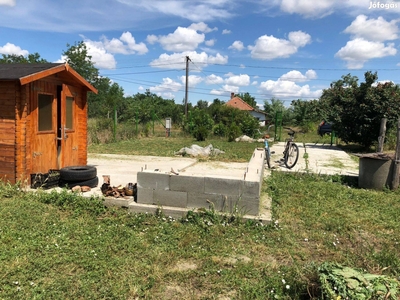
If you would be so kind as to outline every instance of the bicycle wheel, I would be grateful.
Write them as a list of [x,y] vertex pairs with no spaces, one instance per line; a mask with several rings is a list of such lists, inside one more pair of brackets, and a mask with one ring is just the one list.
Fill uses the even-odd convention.
[[285,154],[284,161],[285,164],[288,169],[289,169],[293,168],[296,164],[298,160],[299,155],[299,151],[298,146],[294,143],[292,143],[287,150]]
[[270,150],[269,152],[266,148],[265,153],[265,160],[266,158],[267,165],[269,169],[271,168],[270,159]]

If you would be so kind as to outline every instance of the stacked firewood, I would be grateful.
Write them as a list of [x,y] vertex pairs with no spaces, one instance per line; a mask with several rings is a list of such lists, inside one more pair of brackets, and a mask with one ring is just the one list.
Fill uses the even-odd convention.
[[129,183],[124,187],[120,185],[116,187],[115,186],[111,186],[110,181],[110,176],[106,175],[104,177],[103,175],[104,182],[101,188],[102,193],[107,197],[113,197],[118,198],[129,197],[133,196],[136,200],[137,190],[137,183],[133,184],[134,183]]

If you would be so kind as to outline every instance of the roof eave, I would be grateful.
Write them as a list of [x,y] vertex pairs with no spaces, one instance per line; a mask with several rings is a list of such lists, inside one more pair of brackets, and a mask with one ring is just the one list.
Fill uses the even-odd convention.
[[37,80],[65,71],[69,73],[78,81],[90,91],[94,92],[96,94],[98,93],[97,89],[94,87],[81,76],[66,63],[65,63],[46,70],[35,73],[19,78],[20,84],[23,85],[30,83]]
[[65,66],[67,72],[71,73],[77,80],[89,90],[96,94],[98,93],[98,90],[93,86],[78,73],[74,70],[67,64]]
[[24,85],[34,81],[39,80],[45,77],[50,76],[54,74],[58,73],[65,70],[65,66],[64,64],[60,64],[60,65],[54,67],[46,70],[35,73],[19,78],[21,85]]

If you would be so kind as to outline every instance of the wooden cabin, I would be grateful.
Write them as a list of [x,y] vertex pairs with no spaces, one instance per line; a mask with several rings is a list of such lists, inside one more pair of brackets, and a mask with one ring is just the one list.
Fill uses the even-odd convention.
[[0,180],[9,182],[13,184],[19,181],[30,183],[30,174],[47,173],[51,170],[69,166],[87,164],[87,91],[97,93],[96,89],[66,63],[43,63],[41,64],[0,64]]

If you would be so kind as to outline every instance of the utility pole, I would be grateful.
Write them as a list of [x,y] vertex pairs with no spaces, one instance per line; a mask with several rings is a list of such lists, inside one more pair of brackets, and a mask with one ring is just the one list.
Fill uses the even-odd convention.
[[185,96],[185,116],[187,119],[188,109],[188,85],[189,75],[188,77],[189,71],[189,63],[190,59],[189,56],[186,56],[186,79]]

